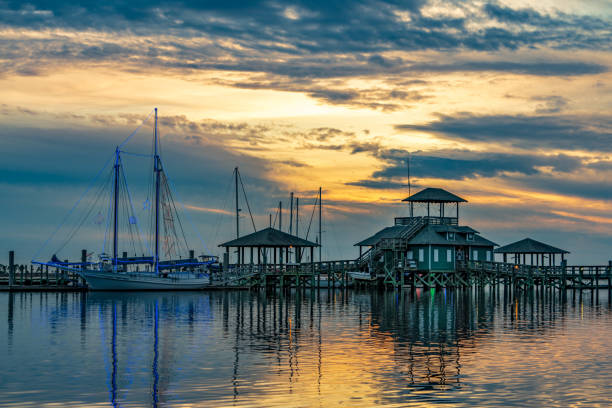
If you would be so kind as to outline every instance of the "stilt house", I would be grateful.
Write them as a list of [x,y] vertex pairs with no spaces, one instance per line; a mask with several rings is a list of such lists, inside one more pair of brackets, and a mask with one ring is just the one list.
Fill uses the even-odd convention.
[[493,250],[497,244],[483,237],[474,228],[460,225],[459,218],[460,204],[468,201],[445,190],[437,188],[427,188],[403,200],[409,204],[409,217],[395,217],[394,225],[383,229],[371,236],[355,244],[359,249],[360,255],[359,259],[362,269],[378,275],[397,276],[392,271],[447,272],[456,270],[457,262],[466,260],[483,261],[493,261]]

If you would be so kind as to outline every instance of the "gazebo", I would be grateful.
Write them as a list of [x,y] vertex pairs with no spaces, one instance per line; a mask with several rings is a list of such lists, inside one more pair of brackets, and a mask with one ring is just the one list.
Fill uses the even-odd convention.
[[[302,250],[306,248],[310,248],[310,261],[312,264],[314,257],[314,248],[319,246],[319,244],[309,241],[270,227],[261,230],[224,243],[218,246],[225,247],[226,251],[224,258],[224,265],[230,265],[230,248],[236,248],[236,257],[234,265],[238,267],[245,265],[280,266],[290,264],[300,264],[302,260]],[[248,261],[245,254],[247,247],[249,251]]]
[[[458,225],[459,213],[459,203],[468,201],[460,197],[441,188],[426,188],[402,200],[409,203],[410,217],[399,217],[395,219],[395,224],[406,224],[415,217],[415,204],[424,204],[427,212],[420,215],[426,217],[430,223],[434,223]],[[455,208],[454,214],[447,214],[444,209],[453,208],[453,203]],[[432,214],[432,210],[436,210],[436,206],[440,216]]]
[[548,258],[548,265],[553,266],[556,264],[556,255],[560,253],[560,260],[562,263],[565,259],[565,254],[569,254],[569,252],[564,250],[529,238],[524,239],[499,248],[494,251],[496,253],[503,254],[503,262],[507,262],[509,253],[512,257],[515,264],[531,265],[538,266],[545,266],[546,262],[546,258]]

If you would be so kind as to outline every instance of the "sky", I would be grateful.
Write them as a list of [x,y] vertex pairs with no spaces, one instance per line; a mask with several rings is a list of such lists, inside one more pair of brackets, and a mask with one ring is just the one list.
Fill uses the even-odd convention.
[[[115,150],[157,106],[164,165],[185,214],[186,233],[197,252],[220,254],[218,244],[234,237],[232,171],[238,165],[257,228],[264,228],[282,199],[284,230],[288,224],[289,192],[300,198],[300,236],[308,229],[314,199],[320,186],[323,190],[323,258],[350,259],[358,254],[352,244],[393,223],[393,217],[409,214],[403,199],[408,195],[406,159],[411,156],[411,189],[440,186],[468,200],[461,210],[461,220],[501,246],[528,236],[570,251],[569,264],[605,264],[612,256],[612,4],[608,1],[420,1],[243,1],[186,1],[174,3],[151,1],[0,1],[0,181],[3,193],[0,253],[15,249],[19,261],[50,258],[65,231],[57,228]],[[64,250],[63,257],[78,258],[82,247],[100,253],[100,230],[89,222]],[[149,153],[152,134],[151,117],[125,147],[132,152]],[[241,202],[241,232],[254,231],[245,204]],[[126,157],[126,169],[145,168],[148,162]],[[136,208],[147,200],[135,190]]]

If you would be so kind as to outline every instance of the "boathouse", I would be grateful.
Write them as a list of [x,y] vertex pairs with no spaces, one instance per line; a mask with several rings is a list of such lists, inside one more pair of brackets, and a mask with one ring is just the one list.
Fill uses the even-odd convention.
[[493,261],[493,250],[497,244],[481,236],[478,231],[468,226],[460,225],[459,218],[460,204],[468,201],[445,190],[437,188],[427,188],[402,200],[409,204],[409,217],[395,217],[393,226],[386,227],[369,237],[355,244],[359,249],[359,262],[362,268],[377,276],[385,276],[385,282],[397,283],[407,271],[418,272],[451,272],[457,270],[457,263],[468,260],[481,261]]
[[[503,263],[508,262],[508,256],[510,256],[513,263],[517,264],[539,266],[543,266],[547,265],[552,266],[563,263],[565,259],[565,255],[570,252],[529,238],[524,239],[496,249],[494,252],[497,254],[503,254]],[[559,259],[556,255],[560,255]],[[558,258],[559,263],[556,262]]]

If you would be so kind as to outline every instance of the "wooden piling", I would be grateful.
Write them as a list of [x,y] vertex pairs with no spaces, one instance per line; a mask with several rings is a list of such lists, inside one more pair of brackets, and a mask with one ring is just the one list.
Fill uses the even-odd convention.
[[566,290],[567,284],[567,262],[564,258],[561,263],[561,278],[560,287],[562,290]]
[[14,284],[14,270],[15,266],[14,261],[14,251],[9,251],[9,288],[12,288]]
[[607,276],[608,288],[608,302],[609,306],[612,306],[612,260],[608,260],[608,266],[606,272]]

